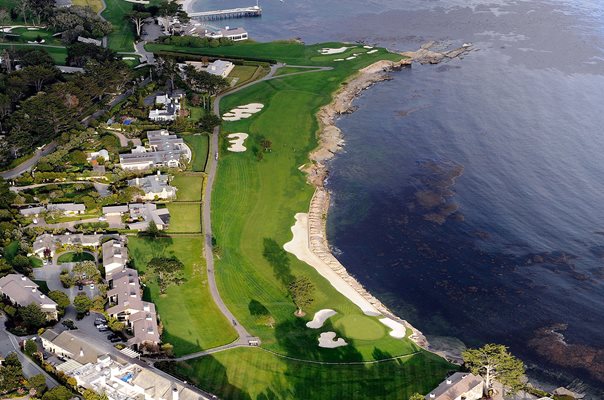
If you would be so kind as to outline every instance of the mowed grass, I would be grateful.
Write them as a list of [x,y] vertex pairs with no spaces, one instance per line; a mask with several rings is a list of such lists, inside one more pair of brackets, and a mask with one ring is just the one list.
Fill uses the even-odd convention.
[[203,172],[205,169],[207,161],[209,148],[209,139],[208,135],[202,134],[192,134],[188,135],[182,135],[185,142],[191,149],[193,154],[192,159],[190,163],[190,169],[195,172]]
[[18,44],[10,44],[2,43],[0,45],[0,49],[9,49],[19,47],[25,47],[41,49],[45,50],[51,57],[56,65],[65,65],[67,56],[67,49],[64,47],[50,47],[42,45]]
[[203,174],[190,175],[184,174],[179,174],[174,177],[171,184],[177,188],[177,201],[201,201],[202,195],[202,189],[204,178]]
[[223,316],[215,304],[209,292],[205,267],[205,262],[202,255],[203,247],[202,236],[196,237],[176,237],[153,239],[130,237],[128,241],[129,253],[136,269],[141,272],[145,271],[147,263],[154,257],[168,257],[175,256],[184,263],[186,282],[179,286],[172,286],[167,289],[166,295],[160,295],[157,283],[152,281],[146,281],[145,297],[156,304],[164,330],[162,337],[163,341],[173,344],[176,355],[182,355],[218,346],[229,343],[236,339],[236,334],[229,322]]
[[87,252],[83,252],[79,253],[75,252],[70,252],[62,254],[58,258],[57,262],[60,263],[81,262],[84,261],[94,261],[95,259],[93,255]]
[[168,229],[168,232],[173,233],[201,233],[201,205],[194,203],[183,203],[173,202],[168,204],[168,208],[170,212],[170,221]]
[[189,361],[160,365],[165,369],[188,380],[223,399],[237,400],[252,399],[391,399],[402,400],[407,399],[415,392],[424,394],[435,387],[450,369],[449,365],[437,356],[425,352],[405,358],[365,365],[321,365],[305,363],[281,358],[257,348],[240,348]]
[[134,51],[134,28],[132,24],[125,16],[132,10],[133,4],[124,0],[105,0],[106,4],[106,8],[101,15],[110,22],[113,24],[113,32],[108,37],[108,45],[110,49],[120,52],[130,52]]
[[71,3],[76,6],[87,7],[91,9],[96,13],[98,13],[102,8],[102,1],[100,0],[72,0]]
[[258,69],[258,66],[242,65],[236,65],[226,79],[234,86],[241,85],[251,80],[254,75]]

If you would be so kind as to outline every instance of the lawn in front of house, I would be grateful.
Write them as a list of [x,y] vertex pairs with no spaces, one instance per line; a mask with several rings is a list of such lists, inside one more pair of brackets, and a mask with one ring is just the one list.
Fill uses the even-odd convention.
[[196,203],[186,203],[172,202],[167,205],[170,212],[170,221],[168,229],[168,232],[173,233],[201,233],[201,205]]
[[204,178],[203,174],[190,175],[186,174],[181,174],[175,175],[171,183],[171,184],[177,188],[177,201],[195,201],[200,202],[202,198],[202,189]]
[[151,280],[145,280],[146,288],[144,294],[146,300],[154,302],[164,328],[162,341],[173,344],[176,355],[182,355],[230,343],[236,339],[236,333],[229,322],[224,317],[215,304],[209,292],[205,263],[202,255],[203,247],[203,238],[199,236],[176,236],[154,239],[131,237],[128,240],[129,255],[134,267],[143,274],[147,264],[153,257],[177,257],[184,265],[185,282],[181,285],[168,287],[166,295],[161,295],[157,283]]
[[382,399],[403,400],[415,393],[426,393],[436,387],[447,373],[452,370],[451,365],[438,356],[423,351],[411,356],[375,364],[357,365],[323,365],[307,363],[281,358],[257,348],[237,348],[205,357],[178,363],[160,363],[159,367],[227,400],[262,399],[306,399],[310,400],[337,399]]
[[192,159],[189,166],[190,169],[195,172],[203,172],[205,169],[207,161],[209,148],[209,138],[207,134],[190,134],[182,136],[186,144],[191,148],[192,152]]
[[57,260],[58,264],[75,262],[90,261],[94,261],[95,259],[93,255],[87,252],[68,252],[60,255]]

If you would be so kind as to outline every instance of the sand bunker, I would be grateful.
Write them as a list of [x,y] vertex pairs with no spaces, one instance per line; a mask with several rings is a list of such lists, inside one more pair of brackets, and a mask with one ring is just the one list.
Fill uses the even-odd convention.
[[243,144],[245,140],[249,135],[245,133],[232,133],[226,137],[232,140],[229,140],[230,145],[227,150],[233,152],[244,152],[247,150],[245,146]]
[[293,233],[293,239],[283,246],[285,250],[293,254],[300,260],[315,268],[325,279],[327,279],[334,288],[350,300],[362,310],[364,314],[371,316],[379,316],[382,314],[341,276],[310,250],[308,239],[308,213],[298,213],[295,215],[296,223],[291,229]]
[[332,60],[336,62],[343,61],[345,60],[341,58],[340,58]]
[[306,323],[306,327],[313,329],[317,329],[321,328],[326,320],[337,313],[337,312],[331,309],[323,309],[317,312],[316,312],[312,320]]
[[376,49],[372,50],[371,50],[366,53],[368,54],[372,54],[378,52],[378,50]]
[[228,112],[224,113],[222,119],[226,121],[237,121],[243,119],[249,118],[254,114],[260,111],[265,106],[260,103],[251,103],[249,104],[240,106],[236,108],[232,109]]
[[366,45],[362,47],[366,48],[364,49],[373,49],[373,46]]
[[339,54],[344,52],[350,48],[355,48],[353,47],[343,47],[339,48],[323,48],[317,51],[321,54],[324,55],[336,54]]
[[335,348],[345,346],[348,344],[343,338],[334,339],[336,338],[336,332],[322,332],[318,340],[319,340],[319,347],[328,348]]
[[351,60],[356,58],[356,56],[349,56],[351,57],[347,57],[346,60]]
[[395,337],[393,338],[401,339],[405,337],[406,335],[406,326],[403,324],[393,320],[389,318],[382,318],[378,320],[386,326],[391,329],[390,336]]

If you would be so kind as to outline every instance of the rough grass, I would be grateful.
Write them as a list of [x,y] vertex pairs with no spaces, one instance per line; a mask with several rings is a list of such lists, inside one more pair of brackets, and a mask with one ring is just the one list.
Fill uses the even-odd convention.
[[175,256],[184,263],[186,282],[179,286],[168,287],[166,295],[160,295],[156,282],[150,281],[146,282],[145,298],[155,303],[164,327],[163,341],[173,344],[176,355],[182,355],[229,343],[236,339],[236,334],[228,321],[222,315],[215,304],[209,292],[205,267],[205,262],[202,256],[203,244],[202,237],[175,237],[170,238],[148,239],[136,237],[130,237],[128,242],[129,252],[135,268],[139,271],[144,272],[147,264],[152,257],[166,257]]
[[449,365],[438,357],[425,352],[405,358],[375,364],[359,365],[318,365],[283,359],[257,348],[240,348],[181,363],[163,364],[163,368],[224,399],[234,400],[255,399],[387,399],[405,400],[414,393],[426,393],[437,385],[450,369]]
[[201,172],[205,171],[206,164],[208,156],[209,146],[209,137],[204,134],[195,134],[191,135],[182,135],[185,142],[191,149],[193,154],[192,159],[190,165],[190,169],[195,172]]
[[183,203],[173,202],[168,204],[168,208],[170,211],[170,220],[168,232],[175,233],[201,233],[201,205],[193,203]]
[[179,174],[174,177],[171,184],[178,189],[177,194],[177,201],[201,201],[202,195],[202,189],[204,177],[200,174],[194,175]]
[[258,68],[258,66],[242,65],[236,65],[231,72],[227,78],[232,85],[236,86],[241,85],[251,80]]
[[102,1],[100,0],[71,0],[72,5],[84,7],[87,7],[91,9],[96,13],[98,13],[102,8]]

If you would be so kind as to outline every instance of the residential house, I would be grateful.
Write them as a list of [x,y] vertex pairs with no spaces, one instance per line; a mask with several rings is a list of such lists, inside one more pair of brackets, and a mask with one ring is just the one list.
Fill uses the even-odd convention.
[[179,64],[181,71],[187,66],[192,66],[198,71],[206,72],[211,74],[220,76],[226,78],[234,68],[235,66],[232,62],[228,61],[220,60],[216,60],[206,65],[202,62],[196,61],[187,61],[183,64]]
[[169,184],[170,177],[167,175],[163,175],[158,171],[156,175],[152,175],[140,178],[136,178],[128,181],[128,186],[136,186],[142,189],[145,194],[139,198],[146,200],[164,199],[171,199],[175,198],[177,189]]
[[97,349],[86,341],[80,339],[70,331],[64,331],[59,333],[51,329],[47,329],[40,336],[43,348],[47,352],[55,354],[60,357],[68,358],[77,362],[80,364],[95,363],[101,354]]
[[128,260],[128,252],[126,248],[121,240],[116,240],[112,239],[102,244],[103,265],[105,270],[106,277],[108,277],[115,271],[119,271],[125,268],[126,264]]
[[95,248],[99,246],[103,235],[97,234],[86,235],[84,234],[66,234],[60,235],[46,234],[46,233],[37,237],[33,244],[33,253],[42,258],[50,257],[54,257],[56,250],[65,245],[77,246],[84,248]]
[[129,210],[128,205],[120,205],[118,206],[106,206],[102,207],[102,211],[104,215],[109,216],[115,216],[127,214]]
[[147,131],[148,143],[148,147],[138,146],[128,154],[120,154],[120,165],[123,169],[130,170],[142,170],[157,167],[164,167],[177,168],[182,166],[183,162],[189,162],[191,158],[191,151],[181,138],[175,135],[171,134],[166,130]]
[[10,274],[0,278],[0,295],[9,301],[15,306],[24,307],[34,303],[39,305],[41,309],[46,315],[48,320],[58,320],[57,304],[38,290],[38,285],[23,275],[19,274]]
[[101,149],[100,151],[94,152],[89,153],[87,159],[89,161],[98,160],[96,159],[101,158],[106,161],[109,161],[110,157],[110,156],[109,152],[105,149]]
[[78,36],[77,41],[82,43],[91,44],[92,44],[99,47],[102,46],[102,41],[100,40],[95,39],[91,38],[87,38],[82,36]]
[[116,271],[110,274],[108,280],[110,288],[107,292],[110,307],[106,310],[109,315],[125,323],[132,332],[133,337],[129,339],[128,344],[136,348],[140,348],[146,346],[157,346],[160,342],[160,338],[157,321],[157,316],[155,305],[150,302],[143,301],[138,274],[135,269],[125,268],[120,271]]
[[35,206],[37,207],[32,207],[24,208],[19,210],[20,214],[27,217],[38,217],[38,216],[46,211],[46,208],[43,206]]
[[130,219],[135,221],[128,223],[128,228],[135,230],[146,230],[148,227],[150,222],[153,221],[159,230],[163,230],[168,228],[170,217],[169,210],[165,208],[158,209],[156,204],[152,203],[131,203],[129,206]]
[[162,105],[165,107],[160,109],[159,108],[150,110],[148,118],[153,121],[161,122],[174,121],[180,113],[181,109],[180,100],[181,96],[174,96],[166,94],[164,95],[156,96],[156,104]]
[[55,204],[48,204],[45,209],[49,212],[60,212],[68,216],[73,216],[85,213],[85,204],[67,203],[59,203]]
[[470,373],[456,372],[449,377],[444,381],[435,389],[425,396],[425,400],[477,400],[483,398],[484,383],[483,379]]

